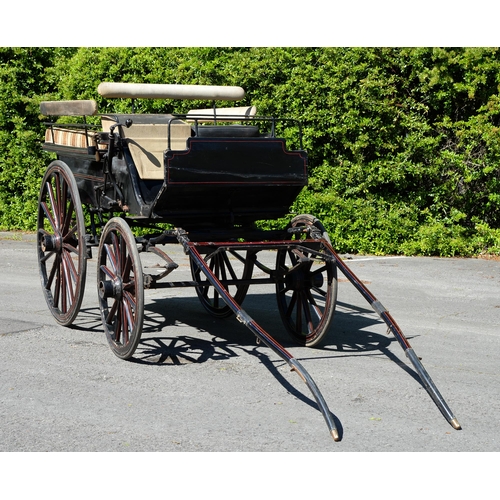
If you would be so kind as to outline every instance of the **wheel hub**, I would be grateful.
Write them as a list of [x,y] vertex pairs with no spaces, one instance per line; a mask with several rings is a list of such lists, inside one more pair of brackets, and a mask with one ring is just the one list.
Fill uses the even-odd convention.
[[286,288],[290,290],[303,290],[307,284],[307,280],[304,272],[300,270],[294,270],[287,274],[285,280]]
[[285,282],[287,289],[296,291],[305,290],[309,290],[312,288],[321,288],[324,283],[324,278],[323,273],[319,272],[316,273],[310,272],[314,261],[308,257],[302,256],[297,264],[289,270],[285,277]]
[[122,295],[123,289],[123,284],[122,279],[118,277],[112,280],[100,281],[98,289],[100,298],[102,299],[111,298],[120,299]]
[[285,278],[286,287],[290,290],[308,290],[312,288],[312,286],[318,286],[312,282],[317,280],[317,277],[312,277],[310,270],[312,263],[313,262],[308,259],[304,260],[292,268],[287,274]]
[[41,241],[41,248],[43,252],[52,251],[61,252],[63,245],[63,240],[62,236],[58,233],[52,235],[43,235]]

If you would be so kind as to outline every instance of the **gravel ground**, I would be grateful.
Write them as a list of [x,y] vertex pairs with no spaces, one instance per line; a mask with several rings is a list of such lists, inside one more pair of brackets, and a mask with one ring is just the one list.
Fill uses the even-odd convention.
[[[495,462],[499,449],[500,262],[492,260],[354,256],[347,264],[394,316],[463,428],[457,432],[447,423],[425,391],[396,340],[386,334],[386,328],[361,295],[341,276],[335,317],[326,346],[312,350],[292,345],[282,328],[272,286],[251,289],[243,308],[299,360],[317,383],[336,420],[343,440],[334,443],[307,387],[282,360],[264,346],[257,344],[251,332],[232,318],[221,320],[208,316],[191,288],[146,291],[146,320],[142,339],[133,361],[125,362],[113,356],[102,333],[96,297],[95,260],[89,260],[86,292],[80,315],[71,329],[58,326],[48,311],[40,287],[33,237],[0,233],[0,345],[4,356],[0,368],[0,452],[287,452],[288,473],[295,465],[295,452],[315,452],[312,464],[330,474],[330,464],[338,464],[340,453],[350,465],[351,452],[447,452],[445,462],[461,467],[468,461],[454,462],[448,452],[492,452]],[[179,246],[163,247],[180,265],[171,280],[190,279],[189,266]],[[371,469],[371,455],[355,453],[356,459]],[[393,472],[400,466],[386,462]]]

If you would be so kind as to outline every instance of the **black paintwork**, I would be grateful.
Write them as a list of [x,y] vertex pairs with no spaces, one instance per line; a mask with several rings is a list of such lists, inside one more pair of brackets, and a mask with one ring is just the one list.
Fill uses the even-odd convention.
[[[288,151],[284,139],[273,137],[192,137],[187,140],[187,149],[183,151],[166,151],[164,160],[165,180],[144,180],[139,178],[125,140],[118,138],[110,160],[105,153],[100,160],[83,150],[50,146],[46,149],[56,150],[59,159],[67,163],[75,176],[83,203],[96,209],[127,212],[128,217],[166,222],[189,229],[198,227],[217,226],[248,225],[257,220],[278,218],[287,214],[290,206],[307,182],[307,154],[303,151]],[[230,131],[230,127],[222,126],[218,128]]]

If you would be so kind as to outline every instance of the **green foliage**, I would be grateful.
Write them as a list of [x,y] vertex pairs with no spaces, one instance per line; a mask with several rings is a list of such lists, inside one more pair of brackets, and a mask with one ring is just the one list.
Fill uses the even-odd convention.
[[[240,85],[248,92],[245,100],[237,105],[255,104],[261,115],[295,118],[303,122],[303,144],[309,155],[310,182],[291,208],[295,212],[309,212],[320,218],[328,230],[333,243],[339,251],[382,254],[471,255],[500,252],[500,51],[495,48],[265,48],[212,48],[208,47],[164,48],[85,47],[81,48],[0,48],[0,227],[33,230],[40,176],[50,159],[39,148],[44,129],[37,111],[41,99],[96,99],[101,112],[130,112],[130,102],[103,99],[96,92],[101,81],[230,85]],[[185,112],[211,103],[140,100],[135,105],[139,112]],[[296,145],[297,134],[283,130],[283,134]],[[263,221],[265,227],[284,225],[285,221]]]
[[40,120],[38,108],[40,96],[48,90],[48,85],[43,76],[46,67],[51,66],[57,57],[63,57],[69,53],[63,49],[33,48],[0,48],[0,227],[29,230],[35,229],[36,221],[38,190],[43,169],[48,159],[40,147],[40,139],[44,133],[44,127]]

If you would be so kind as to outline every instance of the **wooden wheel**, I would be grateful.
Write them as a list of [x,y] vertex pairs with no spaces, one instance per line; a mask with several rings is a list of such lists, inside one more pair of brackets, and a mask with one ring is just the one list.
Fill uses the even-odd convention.
[[76,318],[81,306],[85,287],[87,256],[86,250],[84,217],[77,185],[71,170],[64,162],[54,161],[49,166],[43,178],[38,201],[37,234],[37,246],[39,269],[43,292],[50,311],[58,323],[64,326],[70,325]]
[[98,266],[97,279],[100,309],[102,321],[108,342],[115,355],[122,359],[129,359],[134,353],[140,340],[143,326],[144,312],[144,289],[142,268],[135,239],[128,225],[123,219],[115,217],[109,220],[102,232],[98,252]]
[[[205,260],[213,274],[223,283],[227,280],[231,280],[235,281],[251,279],[254,265],[253,261],[248,258],[248,251],[242,263],[234,254],[223,249],[219,249],[216,253],[206,255]],[[196,287],[197,294],[202,304],[211,315],[221,318],[230,316],[233,312],[220,296],[197,265],[190,258],[191,272],[193,278],[200,286]],[[237,283],[225,286],[227,290],[237,303],[241,305],[249,289],[249,284]]]
[[[276,265],[278,279],[276,285],[278,308],[285,327],[293,339],[302,345],[312,347],[318,345],[326,336],[335,310],[337,291],[337,270],[335,264],[307,251],[301,251],[290,247],[278,249]],[[320,231],[323,238],[329,243],[329,237],[321,223],[311,215],[299,215],[290,222],[291,227],[306,226],[313,226]]]

